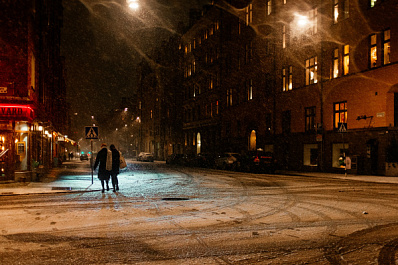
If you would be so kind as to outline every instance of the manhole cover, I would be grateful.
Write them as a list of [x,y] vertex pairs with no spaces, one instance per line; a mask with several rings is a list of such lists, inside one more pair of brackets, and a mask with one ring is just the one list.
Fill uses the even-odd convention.
[[167,201],[176,201],[189,200],[189,198],[173,197],[175,198],[162,198],[162,200]]
[[52,187],[52,190],[72,190],[72,188],[70,187]]

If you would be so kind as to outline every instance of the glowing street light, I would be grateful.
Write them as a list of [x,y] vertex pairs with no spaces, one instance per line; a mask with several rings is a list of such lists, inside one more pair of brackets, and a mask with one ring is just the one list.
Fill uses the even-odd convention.
[[303,28],[307,27],[310,24],[309,19],[307,16],[303,16],[303,15],[296,14],[295,17],[296,15],[296,22],[298,27]]
[[126,0],[127,3],[130,9],[135,10],[136,10],[140,7],[139,6],[138,0]]

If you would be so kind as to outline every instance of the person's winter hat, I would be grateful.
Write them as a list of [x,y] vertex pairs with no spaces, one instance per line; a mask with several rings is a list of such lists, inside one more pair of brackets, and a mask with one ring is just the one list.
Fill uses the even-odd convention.
[[106,143],[102,143],[101,146],[101,148],[106,147],[108,145]]

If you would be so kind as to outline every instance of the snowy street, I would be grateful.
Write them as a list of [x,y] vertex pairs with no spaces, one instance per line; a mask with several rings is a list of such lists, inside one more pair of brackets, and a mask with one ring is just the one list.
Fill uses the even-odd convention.
[[[0,264],[7,264],[393,264],[397,261],[398,229],[398,185],[332,178],[279,175],[255,174],[197,168],[172,167],[161,162],[143,162],[129,161],[129,167],[119,175],[120,191],[115,193],[111,190],[101,194],[99,180],[94,176],[94,183],[89,192],[53,193],[9,196],[0,196],[0,221],[1,225],[0,248]],[[73,184],[87,181],[87,187],[92,183],[89,162],[77,162],[62,171],[60,178],[52,185],[59,186],[66,183],[73,188]]]

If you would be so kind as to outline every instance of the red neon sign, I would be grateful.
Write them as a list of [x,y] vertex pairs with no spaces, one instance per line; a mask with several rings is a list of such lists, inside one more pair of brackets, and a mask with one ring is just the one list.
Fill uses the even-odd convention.
[[8,104],[0,104],[0,120],[14,120],[21,121],[25,120],[32,121],[34,118],[34,111],[32,107],[28,105]]

